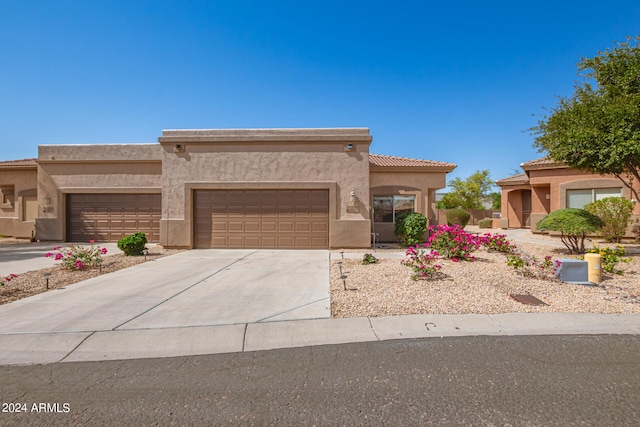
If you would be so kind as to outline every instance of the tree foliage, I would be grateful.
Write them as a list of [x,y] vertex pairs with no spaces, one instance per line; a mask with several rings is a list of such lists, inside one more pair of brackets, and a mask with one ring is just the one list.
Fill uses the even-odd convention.
[[633,193],[636,199],[640,199],[637,192],[633,187],[633,181],[640,182],[640,48],[639,44],[640,36],[626,38],[626,42],[616,43],[613,48],[598,52],[593,58],[581,58],[577,67],[583,78],[582,83],[576,83],[573,96],[569,98],[559,97],[557,104],[530,130],[535,137],[534,146],[542,152],[547,152],[550,158],[574,168],[603,175],[612,174],[621,180]]
[[563,243],[572,254],[579,254],[585,252],[584,240],[588,234],[594,233],[600,229],[603,225],[603,221],[598,217],[584,209],[567,208],[565,209],[557,210],[544,217],[536,226],[538,230],[545,231],[561,231],[561,240]]
[[445,195],[439,204],[439,208],[451,209],[460,207],[467,209],[484,209],[484,202],[491,199],[491,190],[495,186],[489,175],[489,170],[477,171],[466,179],[455,178],[449,182],[449,186],[453,190]]
[[620,242],[625,235],[627,227],[630,222],[633,209],[633,203],[626,199],[619,197],[610,197],[599,200],[597,200],[584,206],[584,209],[599,217],[605,223],[600,230],[600,232],[607,242]]
[[447,210],[446,215],[447,225],[452,226],[457,225],[463,228],[467,225],[469,221],[471,216],[469,212],[464,209],[460,208],[456,208]]

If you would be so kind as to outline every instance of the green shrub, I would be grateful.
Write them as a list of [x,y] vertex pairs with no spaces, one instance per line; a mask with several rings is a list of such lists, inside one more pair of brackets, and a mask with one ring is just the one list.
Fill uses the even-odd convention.
[[424,246],[431,248],[433,255],[449,259],[455,262],[462,261],[472,261],[476,259],[472,254],[482,245],[483,239],[468,233],[458,226],[453,226],[439,225],[429,227],[430,235],[428,241]]
[[513,254],[517,249],[516,245],[507,240],[506,235],[502,234],[496,234],[486,233],[479,238],[483,247],[488,251],[492,251],[499,252],[507,254]]
[[[601,256],[601,264],[602,270],[608,273],[612,273],[622,275],[623,271],[615,268],[619,262],[629,263],[632,258],[625,258],[623,257],[626,251],[623,245],[618,245],[614,248],[610,248],[594,246],[593,248],[587,251],[587,253],[598,254]],[[583,255],[580,259],[584,259]]]
[[72,270],[82,270],[86,268],[97,267],[101,265],[102,261],[102,256],[107,253],[107,249],[94,245],[95,241],[89,239],[90,247],[76,245],[72,245],[64,248],[59,246],[53,248],[57,253],[48,252],[45,256],[46,257],[54,258],[55,261],[60,261],[65,268]]
[[412,246],[423,242],[423,237],[427,229],[427,218],[423,215],[416,212],[406,213],[396,216],[395,231],[396,236],[402,245],[407,246]]
[[124,237],[117,242],[118,248],[123,251],[126,256],[138,256],[143,254],[146,247],[147,239],[145,233],[141,232],[137,232],[132,235]]
[[486,218],[485,219],[479,220],[478,223],[479,228],[491,228],[492,226],[492,219]]
[[585,252],[584,241],[587,235],[598,231],[604,224],[600,218],[585,210],[572,208],[560,209],[546,216],[536,224],[537,229],[543,231],[560,231],[562,242],[572,254],[580,254]]
[[633,208],[633,203],[630,201],[621,197],[608,197],[585,205],[584,209],[597,216],[605,223],[600,230],[600,234],[604,237],[607,242],[620,242],[626,233],[626,228],[630,221]]
[[362,264],[367,265],[378,263],[379,260],[372,254],[368,253],[365,253],[363,257]]
[[457,225],[463,228],[467,225],[469,221],[471,216],[469,212],[464,209],[460,208],[452,209],[447,210],[446,214],[447,224],[451,226]]

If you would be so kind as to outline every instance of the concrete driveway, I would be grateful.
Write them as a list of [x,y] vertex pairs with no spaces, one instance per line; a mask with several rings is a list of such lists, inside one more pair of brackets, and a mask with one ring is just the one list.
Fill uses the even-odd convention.
[[222,325],[289,320],[330,318],[329,271],[329,251],[267,250],[190,250],[90,279],[73,285],[0,306],[0,334],[86,332]]

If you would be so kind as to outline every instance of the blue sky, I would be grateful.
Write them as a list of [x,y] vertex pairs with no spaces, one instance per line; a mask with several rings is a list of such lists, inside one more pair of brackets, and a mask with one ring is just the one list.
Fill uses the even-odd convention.
[[118,0],[64,1],[0,0],[0,138],[3,160],[36,157],[38,144],[155,143],[162,129],[191,128],[314,127],[369,127],[373,136],[371,152],[457,163],[458,168],[447,177],[467,177],[476,170],[489,169],[494,180],[516,173],[521,162],[540,157],[527,130],[559,96],[570,96],[577,77],[576,64],[581,56],[591,56],[630,35],[640,34],[640,3],[636,1],[469,1],[447,2],[419,1],[250,1],[242,0],[208,1]]

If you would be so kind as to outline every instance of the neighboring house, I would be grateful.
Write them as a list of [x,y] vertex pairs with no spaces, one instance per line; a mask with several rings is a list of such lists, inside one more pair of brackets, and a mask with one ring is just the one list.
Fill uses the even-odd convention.
[[367,128],[340,128],[336,129],[238,129],[216,130],[165,130],[155,144],[39,145],[38,159],[0,162],[0,187],[3,197],[0,213],[0,234],[29,238],[34,227],[39,241],[113,241],[137,231],[145,231],[149,240],[167,247],[196,248],[364,248],[370,246],[372,233],[378,233],[381,242],[393,240],[394,219],[400,212],[417,211],[433,220],[435,191],[446,186],[446,174],[457,166],[449,163],[370,154],[369,148],[372,138]]
[[520,164],[525,173],[515,175],[495,181],[502,188],[502,211],[501,228],[530,228],[536,232],[535,226],[544,216],[556,210],[567,208],[581,208],[588,203],[607,197],[617,196],[624,197],[634,202],[634,218],[640,217],[640,203],[634,200],[630,189],[614,176],[603,176],[574,169],[546,158],[542,158]]
[[30,238],[35,230],[35,220],[37,216],[37,164],[35,159],[20,160],[0,162],[0,234]]

